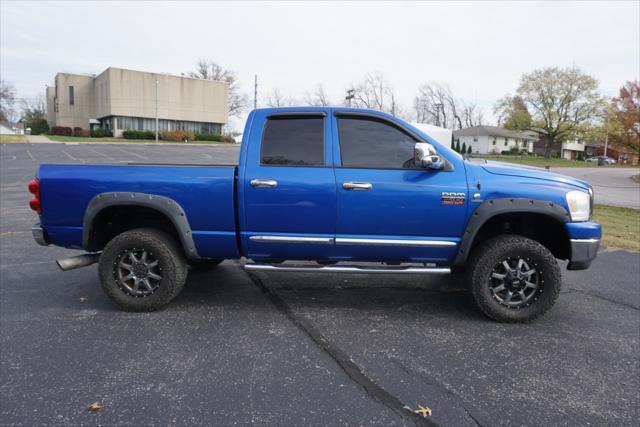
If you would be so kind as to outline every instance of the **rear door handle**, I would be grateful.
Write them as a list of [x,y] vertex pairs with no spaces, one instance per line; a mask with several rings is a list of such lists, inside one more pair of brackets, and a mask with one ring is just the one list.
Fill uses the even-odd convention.
[[369,190],[372,188],[372,184],[367,182],[344,182],[342,186],[344,190],[349,190],[364,191]]
[[273,188],[277,187],[278,184],[276,180],[264,179],[254,179],[250,181],[251,186],[257,188]]

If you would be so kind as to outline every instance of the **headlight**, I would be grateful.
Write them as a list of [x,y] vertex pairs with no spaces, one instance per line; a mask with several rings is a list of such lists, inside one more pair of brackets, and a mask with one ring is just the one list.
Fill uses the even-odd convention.
[[585,221],[589,220],[591,212],[591,199],[590,194],[582,191],[575,190],[567,192],[565,196],[569,209],[571,216],[571,221]]

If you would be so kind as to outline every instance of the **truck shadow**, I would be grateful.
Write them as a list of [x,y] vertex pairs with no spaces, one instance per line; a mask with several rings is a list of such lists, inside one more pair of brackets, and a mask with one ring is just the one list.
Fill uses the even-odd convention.
[[258,278],[258,284],[237,264],[228,262],[211,271],[190,271],[184,291],[169,305],[175,309],[198,306],[231,306],[248,308],[270,304],[269,299],[274,297],[280,299],[294,310],[331,310],[335,309],[356,310],[363,314],[380,315],[411,315],[422,316],[427,312],[432,316],[442,316],[460,319],[485,319],[476,308],[468,292],[464,291],[463,284],[454,282],[446,277],[375,275],[345,275],[313,273],[259,273],[254,276]]

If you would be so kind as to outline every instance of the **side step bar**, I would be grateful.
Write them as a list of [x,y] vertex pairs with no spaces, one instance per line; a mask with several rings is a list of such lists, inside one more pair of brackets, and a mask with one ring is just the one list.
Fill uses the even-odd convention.
[[314,272],[337,273],[354,273],[377,274],[438,274],[442,275],[452,273],[449,267],[397,267],[385,268],[353,266],[328,265],[324,266],[302,265],[287,265],[255,264],[251,263],[245,265],[244,269],[250,271],[277,272]]

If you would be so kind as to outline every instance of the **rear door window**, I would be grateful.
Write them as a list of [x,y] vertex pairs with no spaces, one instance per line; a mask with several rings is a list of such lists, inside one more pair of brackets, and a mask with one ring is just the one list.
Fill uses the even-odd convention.
[[261,164],[276,166],[325,166],[324,133],[324,116],[312,117],[306,116],[289,116],[268,118],[265,127],[261,147]]

